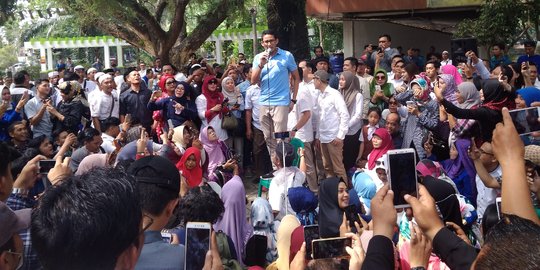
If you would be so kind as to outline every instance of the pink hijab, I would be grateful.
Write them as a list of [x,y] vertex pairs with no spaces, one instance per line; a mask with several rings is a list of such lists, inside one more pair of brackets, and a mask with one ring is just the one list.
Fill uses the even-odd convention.
[[446,65],[441,67],[441,73],[444,74],[448,74],[453,76],[455,81],[455,85],[458,85],[462,83],[462,78],[460,73],[458,72],[457,68],[453,65]]
[[107,162],[108,154],[92,154],[88,156],[87,156],[81,161],[75,174],[76,175],[81,175],[89,171],[93,168],[98,167],[106,167]]

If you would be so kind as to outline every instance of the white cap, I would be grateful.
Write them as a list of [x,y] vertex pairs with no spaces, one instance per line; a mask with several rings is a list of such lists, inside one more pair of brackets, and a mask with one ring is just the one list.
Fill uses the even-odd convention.
[[81,69],[85,69],[82,65],[78,65],[74,67],[74,70]]
[[92,67],[87,70],[87,74],[88,74],[92,72],[97,72],[97,69]]

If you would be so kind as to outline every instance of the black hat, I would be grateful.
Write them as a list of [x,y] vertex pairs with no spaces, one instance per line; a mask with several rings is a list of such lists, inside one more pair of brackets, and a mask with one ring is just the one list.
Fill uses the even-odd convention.
[[[135,161],[128,169],[128,173],[132,175],[138,183],[154,184],[158,186],[178,192],[180,191],[180,175],[178,170],[173,163],[169,160],[163,157],[157,156],[148,156]],[[143,169],[149,169],[154,171],[153,176],[145,175],[141,175],[140,172]]]
[[316,58],[311,62],[315,65],[318,65],[316,64],[322,61],[325,62],[329,65],[330,65],[329,59],[326,57],[322,56],[317,58]]

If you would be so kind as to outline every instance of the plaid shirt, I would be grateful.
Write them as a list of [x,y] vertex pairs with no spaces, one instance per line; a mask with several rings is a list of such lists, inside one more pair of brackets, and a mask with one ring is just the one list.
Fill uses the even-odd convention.
[[[22,230],[19,234],[23,242],[24,251],[23,262],[23,266],[19,269],[29,270],[42,269],[42,267],[35,252],[32,247],[31,240],[30,232],[30,228]],[[14,211],[26,208],[31,208],[35,205],[35,200],[31,198],[27,198],[18,194],[11,194],[7,201],[7,205]]]

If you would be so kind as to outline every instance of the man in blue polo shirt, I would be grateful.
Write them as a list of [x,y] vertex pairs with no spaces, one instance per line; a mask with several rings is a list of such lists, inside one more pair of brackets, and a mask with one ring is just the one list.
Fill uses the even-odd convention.
[[[252,80],[252,84],[260,83],[261,91],[259,103],[260,105],[260,122],[270,155],[274,153],[276,145],[276,141],[274,138],[274,132],[283,132],[287,131],[288,114],[290,109],[296,102],[296,97],[300,80],[294,57],[290,52],[277,47],[279,40],[273,30],[265,30],[262,34],[262,45],[265,49],[265,51],[255,56],[253,63]],[[292,75],[292,82],[289,83],[289,75]],[[292,85],[292,93],[289,85]]]
[[536,44],[536,42],[531,40],[525,40],[524,45],[525,55],[520,56],[517,61],[517,64],[521,66],[522,62],[534,62],[538,68],[539,65],[540,67],[540,55],[535,54]]

